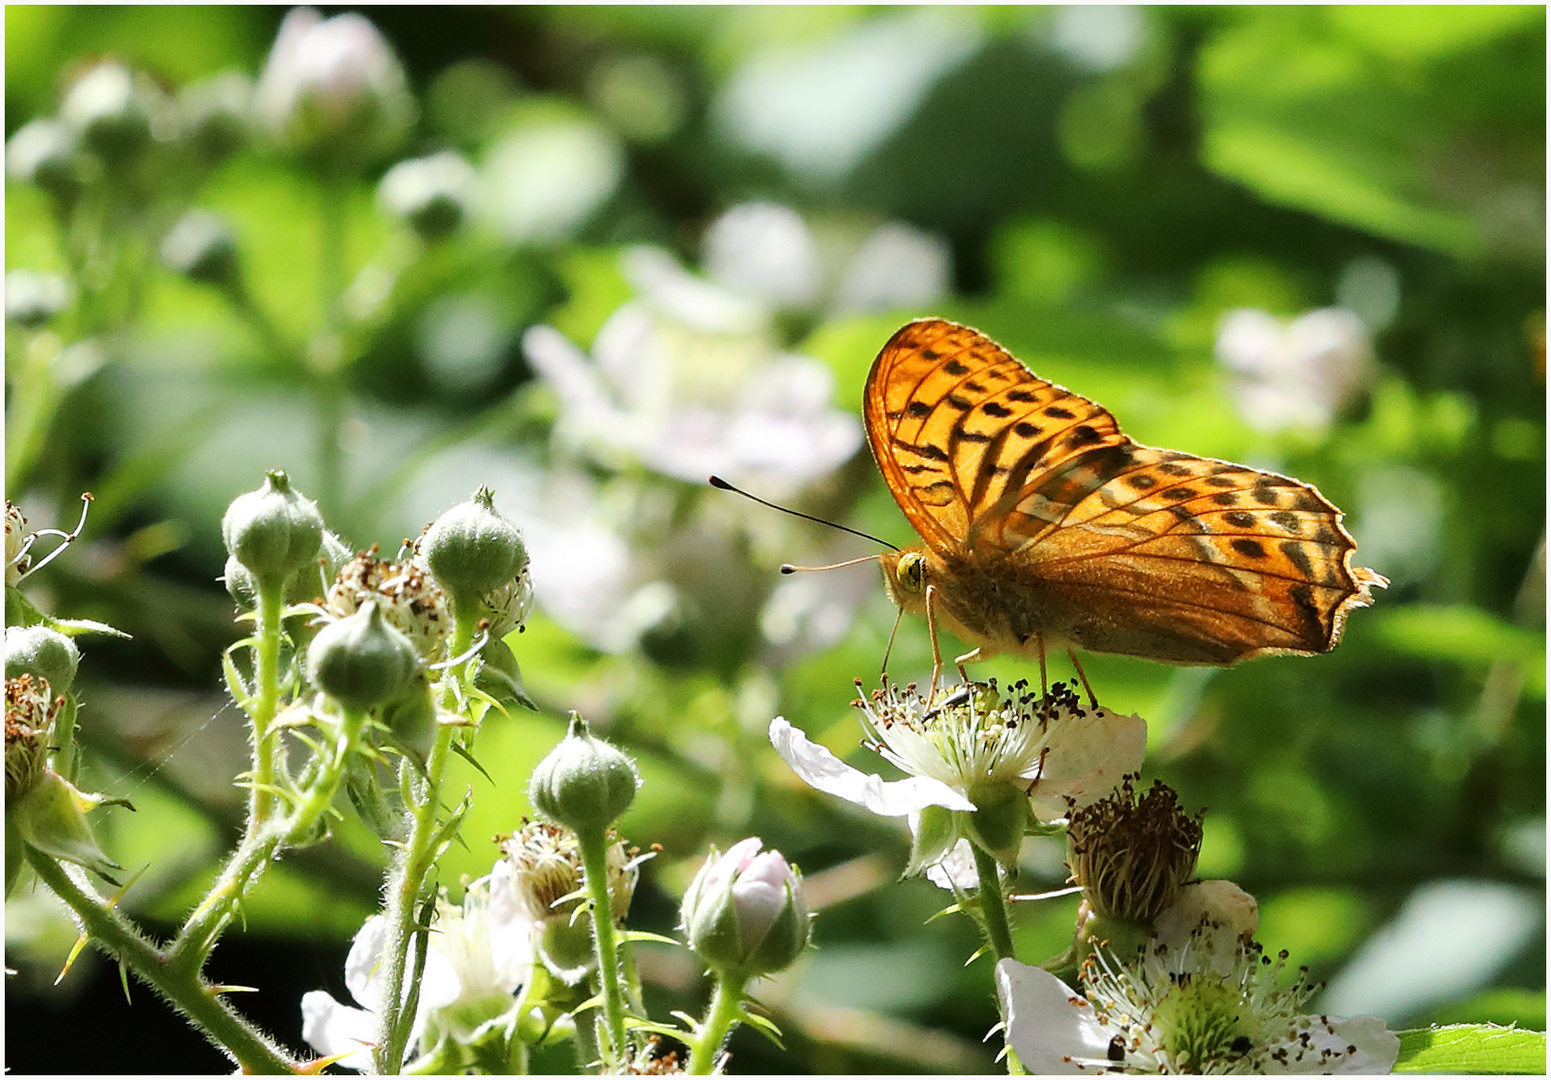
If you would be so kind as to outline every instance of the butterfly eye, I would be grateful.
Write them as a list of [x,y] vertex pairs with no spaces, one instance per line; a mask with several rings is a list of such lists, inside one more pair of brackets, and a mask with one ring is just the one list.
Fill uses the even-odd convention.
[[912,593],[920,593],[925,591],[925,559],[923,555],[913,552],[907,552],[900,557],[897,569],[899,582],[905,591]]

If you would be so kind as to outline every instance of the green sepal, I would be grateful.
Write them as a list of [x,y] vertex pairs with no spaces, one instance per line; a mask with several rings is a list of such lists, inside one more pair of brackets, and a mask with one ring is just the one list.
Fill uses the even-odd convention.
[[475,678],[475,686],[489,695],[501,706],[516,704],[532,711],[538,711],[538,707],[527,693],[523,684],[520,669],[514,653],[504,641],[494,641],[487,645],[480,653],[481,664]]
[[943,859],[963,835],[957,812],[936,806],[926,806],[920,813],[919,821],[913,837],[909,861],[904,872],[905,876],[916,876]]
[[55,773],[45,772],[34,787],[7,808],[7,820],[27,845],[52,857],[81,865],[116,885],[109,872],[124,869],[121,865],[108,858],[97,844],[85,816],[87,810],[106,803],[123,804],[123,800],[109,800],[99,796],[84,794]]

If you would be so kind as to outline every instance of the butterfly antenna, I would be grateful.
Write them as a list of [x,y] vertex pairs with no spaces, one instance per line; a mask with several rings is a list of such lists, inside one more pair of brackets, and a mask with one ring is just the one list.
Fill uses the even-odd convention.
[[[784,513],[843,531],[896,551],[901,550],[896,546],[879,538],[847,526],[785,507],[756,496],[733,485],[720,477],[713,475],[708,478],[708,482],[714,487],[741,495],[760,504]],[[783,567],[783,573],[793,572]],[[832,567],[823,567],[811,569],[828,569]],[[836,565],[849,565],[848,562]]]
[[786,563],[781,565],[780,570],[781,574],[790,574],[801,571],[820,571],[836,569],[882,559],[882,554],[874,554],[823,566],[802,566]]

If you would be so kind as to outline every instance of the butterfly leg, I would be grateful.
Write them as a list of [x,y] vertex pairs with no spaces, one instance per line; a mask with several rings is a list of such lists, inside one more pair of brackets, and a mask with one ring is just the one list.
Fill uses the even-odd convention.
[[1089,699],[1091,707],[1098,709],[1097,699],[1078,660],[1075,650],[1069,647],[1067,651],[1072,661]]
[[942,666],[942,660],[938,638],[934,612],[935,586],[927,585],[925,592],[925,607],[928,624],[933,656],[933,666],[928,701],[935,697],[935,693],[939,682]]
[[978,647],[955,658],[955,663],[961,677],[961,681],[966,684],[971,681],[964,664],[968,662],[986,659],[981,648]]
[[897,632],[904,612],[902,608],[896,612],[896,619],[890,634],[886,648],[882,664],[881,675],[886,677],[888,664]]
[[1046,664],[1046,653],[1043,633],[1036,631],[1035,636],[1041,679],[1041,692],[1042,698],[1049,695]]

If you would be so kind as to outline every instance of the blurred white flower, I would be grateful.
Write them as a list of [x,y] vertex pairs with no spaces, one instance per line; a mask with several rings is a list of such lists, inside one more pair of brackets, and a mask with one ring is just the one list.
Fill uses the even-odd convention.
[[951,284],[951,251],[946,240],[940,236],[900,222],[888,222],[871,233],[854,254],[841,279],[835,302],[836,310],[843,313],[886,311],[899,308],[923,308],[934,303],[949,291]]
[[1358,316],[1340,307],[1315,310],[1287,323],[1260,309],[1235,309],[1222,316],[1217,333],[1216,352],[1219,362],[1236,376],[1234,392],[1241,415],[1250,426],[1269,433],[1297,427],[1325,428],[1363,387],[1371,373],[1373,354],[1367,328]]
[[804,307],[816,299],[820,283],[819,251],[803,217],[790,207],[770,202],[749,202],[732,207],[713,222],[703,238],[703,259],[707,274],[728,288],[776,307]]
[[740,297],[756,300],[773,309],[797,309],[848,314],[928,307],[949,291],[951,284],[951,250],[945,238],[899,221],[885,222],[859,241],[847,228],[819,223],[819,236],[796,210],[771,202],[748,202],[731,207],[711,224],[703,239],[704,266],[709,279]]
[[[465,1040],[480,1022],[499,1015],[515,1001],[512,996],[528,977],[531,967],[531,924],[510,894],[512,886],[507,878],[488,876],[468,885],[462,905],[439,901],[430,934],[410,1043],[428,1051],[444,1036]],[[302,997],[303,1039],[323,1056],[346,1055],[337,1064],[363,1072],[372,1069],[371,1048],[377,1039],[384,978],[380,965],[387,932],[386,919],[376,914],[369,918],[355,937],[345,964],[345,983],[358,1007],[340,1003],[324,991],[310,991]]]
[[1303,972],[1291,986],[1278,985],[1288,954],[1271,962],[1256,943],[1220,936],[1197,936],[1180,948],[1161,944],[1127,967],[1100,951],[1083,964],[1080,994],[1049,972],[1005,958],[997,963],[996,980],[1008,1044],[1031,1074],[1127,1073],[1352,1074],[1389,1072],[1398,1056],[1399,1041],[1378,1018],[1307,1015],[1300,1011],[1316,988]]
[[524,335],[523,344],[534,369],[558,391],[562,405],[557,437],[615,469],[637,462],[663,475],[699,484],[712,472],[779,497],[835,469],[858,450],[863,436],[855,415],[832,407],[833,375],[820,361],[775,350],[764,331],[769,315],[763,306],[687,274],[663,252],[637,248],[625,255],[624,269],[640,297],[618,309],[599,332],[590,358],[553,328],[535,325]]
[[458,154],[444,151],[425,157],[401,161],[386,173],[378,187],[378,203],[385,212],[408,223],[428,239],[436,239],[451,233],[466,217],[473,201],[476,175],[472,166]]
[[524,115],[490,147],[482,167],[481,207],[495,231],[512,243],[551,244],[569,237],[615,192],[625,172],[624,154],[613,134],[584,114],[573,115],[539,110]]
[[261,119],[281,145],[301,153],[366,161],[392,150],[407,133],[415,113],[415,103],[398,57],[370,21],[358,14],[346,13],[325,20],[311,8],[296,8],[285,17],[257,87],[257,107]]

